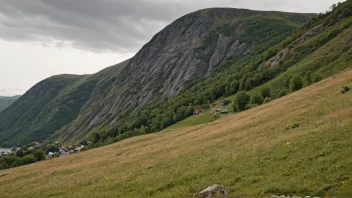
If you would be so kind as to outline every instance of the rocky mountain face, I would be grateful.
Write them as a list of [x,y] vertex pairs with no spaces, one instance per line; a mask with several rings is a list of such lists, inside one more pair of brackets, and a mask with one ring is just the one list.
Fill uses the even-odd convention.
[[[197,11],[182,17],[165,28],[153,37],[132,59],[125,63],[119,71],[101,72],[96,75],[75,77],[67,84],[58,86],[46,99],[46,94],[38,95],[36,99],[30,98],[30,94],[39,89],[38,85],[34,87],[20,99],[17,105],[0,114],[0,144],[24,143],[33,139],[45,139],[51,135],[56,138],[61,139],[65,142],[83,139],[88,134],[102,126],[110,126],[141,109],[149,102],[157,97],[174,97],[184,90],[193,82],[204,79],[218,70],[228,61],[260,52],[284,39],[289,34],[302,24],[310,19],[314,15],[276,12],[263,12],[239,9],[221,8],[216,8]],[[22,117],[15,110],[19,108],[23,111],[28,111],[33,100],[40,102],[42,108],[38,108],[33,117],[19,121]],[[32,139],[21,138],[24,131],[31,135]],[[259,30],[264,37],[258,37],[255,32]],[[21,127],[16,126],[18,122],[26,123]],[[40,83],[50,83],[52,79],[48,79]],[[39,88],[47,93],[46,89],[51,87]],[[17,122],[8,122],[9,118]],[[24,108],[20,105],[29,105]],[[14,116],[20,119],[12,119]]]

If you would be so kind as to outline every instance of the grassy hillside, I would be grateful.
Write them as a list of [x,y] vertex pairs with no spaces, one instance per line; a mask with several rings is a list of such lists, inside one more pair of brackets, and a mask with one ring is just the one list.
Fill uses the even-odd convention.
[[20,96],[16,96],[10,97],[0,96],[0,112],[5,109],[17,100]]
[[58,159],[54,159],[0,172],[0,197],[168,197],[190,197],[195,193],[212,184],[218,183],[230,189],[233,196],[257,197],[267,197],[274,194],[280,194],[304,196],[352,197],[352,159],[348,156],[352,156],[352,91],[342,94],[341,86],[352,86],[352,69],[344,72],[264,105],[205,124],[161,132],[132,138],[107,146]]

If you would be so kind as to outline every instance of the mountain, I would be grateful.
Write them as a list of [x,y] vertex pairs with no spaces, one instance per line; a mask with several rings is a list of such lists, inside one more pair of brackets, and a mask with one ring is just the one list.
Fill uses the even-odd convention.
[[5,109],[17,100],[20,96],[18,95],[10,97],[4,96],[0,96],[0,112]]
[[[348,42],[351,29],[351,20],[350,13],[351,1],[347,1],[330,12],[321,15],[255,11],[241,9],[219,8],[201,10],[184,16],[174,22],[155,35],[131,60],[127,61],[119,71],[104,72],[88,76],[72,76],[53,91],[48,100],[38,98],[30,100],[30,93],[51,90],[51,85],[44,88],[35,86],[30,90],[13,105],[0,114],[0,144],[5,145],[20,144],[35,140],[59,141],[69,144],[88,139],[90,134],[98,134],[101,140],[94,145],[109,143],[133,136],[158,131],[191,115],[195,108],[208,107],[219,98],[229,96],[243,90],[247,91],[259,89],[263,84],[272,85],[272,98],[278,97],[278,93],[289,92],[287,82],[293,75],[305,75],[309,71],[315,76],[326,77],[347,68],[350,64],[351,42]],[[21,105],[32,107],[36,103],[42,104],[36,108],[17,108]],[[49,78],[41,83],[54,79]]]
[[265,12],[240,9],[220,8],[202,10],[189,14],[175,21],[153,37],[130,61],[121,64],[125,67],[117,71],[102,71],[95,75],[77,76],[68,75],[52,77],[41,82],[31,89],[10,108],[0,114],[0,144],[7,145],[20,144],[36,140],[43,140],[54,134],[53,137],[61,139],[65,142],[81,140],[91,133],[105,126],[113,126],[137,112],[152,100],[157,97],[167,98],[176,96],[193,83],[203,79],[217,71],[226,61],[239,58],[251,54],[256,54],[281,41],[302,24],[308,21],[315,14],[300,14],[277,12]]

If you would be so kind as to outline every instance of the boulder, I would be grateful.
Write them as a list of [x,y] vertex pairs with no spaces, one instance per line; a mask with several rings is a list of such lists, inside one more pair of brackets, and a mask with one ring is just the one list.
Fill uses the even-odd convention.
[[219,197],[226,197],[229,193],[230,191],[227,189],[217,184],[209,186],[205,189],[194,195],[194,197],[212,198]]

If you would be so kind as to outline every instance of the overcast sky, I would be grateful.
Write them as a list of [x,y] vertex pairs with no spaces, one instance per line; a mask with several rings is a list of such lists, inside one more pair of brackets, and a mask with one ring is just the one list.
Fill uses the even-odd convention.
[[339,0],[198,0],[0,0],[0,95],[8,96],[22,94],[39,81],[56,74],[70,73],[75,74],[87,74],[94,73],[106,67],[120,62],[131,57],[147,42],[151,39],[153,35],[170,23],[183,15],[203,8],[216,7],[222,7],[245,8],[257,10],[274,10],[292,12],[317,13],[326,11],[334,3]]

